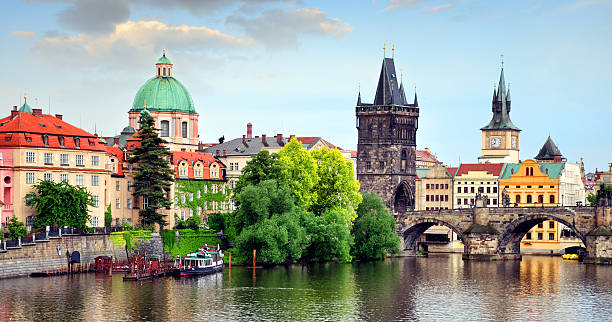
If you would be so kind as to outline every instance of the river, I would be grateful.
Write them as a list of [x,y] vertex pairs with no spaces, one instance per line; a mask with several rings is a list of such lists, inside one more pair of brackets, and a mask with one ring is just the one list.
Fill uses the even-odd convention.
[[522,261],[496,262],[463,262],[460,254],[450,255],[432,255],[428,258],[400,258],[377,262],[345,264],[328,263],[259,269],[254,270],[235,266],[230,270],[226,268],[222,274],[187,279],[165,278],[143,282],[123,282],[120,273],[109,277],[103,275],[89,274],[43,278],[21,278],[0,280],[0,320],[107,320],[122,321],[145,320],[326,320],[331,321],[364,320],[383,321],[396,320],[606,320],[612,317],[612,266],[585,265],[555,257],[525,256]]

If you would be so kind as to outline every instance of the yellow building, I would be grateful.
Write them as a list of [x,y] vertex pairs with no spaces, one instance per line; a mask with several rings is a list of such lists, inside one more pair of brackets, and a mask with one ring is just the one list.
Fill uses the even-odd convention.
[[26,195],[34,191],[32,186],[43,180],[66,181],[70,184],[86,188],[93,196],[95,205],[89,208],[91,219],[90,225],[95,227],[104,225],[104,206],[107,202],[105,191],[110,178],[110,172],[106,167],[106,154],[105,147],[96,136],[63,121],[61,115],[44,115],[41,109],[33,109],[25,102],[19,110],[14,109],[10,115],[0,120],[0,146],[3,169],[3,200],[5,207],[3,214],[3,222],[13,215],[30,227],[32,223],[34,209],[25,205]]
[[[510,206],[527,207],[555,207],[560,205],[560,179],[565,163],[549,163],[539,164],[533,160],[526,160],[519,164],[507,164],[499,181],[500,193],[498,199],[502,200],[503,193],[507,193],[510,199]],[[556,221],[546,221],[535,226],[527,232],[521,242],[521,250],[525,253],[558,253],[567,247],[581,245],[580,240],[565,233],[567,227]]]

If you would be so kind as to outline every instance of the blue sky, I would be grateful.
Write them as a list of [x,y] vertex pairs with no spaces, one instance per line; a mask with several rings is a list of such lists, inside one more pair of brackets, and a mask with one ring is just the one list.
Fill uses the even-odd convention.
[[576,163],[582,155],[588,171],[605,168],[612,158],[609,124],[612,119],[612,64],[609,58],[612,47],[612,0],[544,0],[540,1],[434,0],[319,1],[299,0],[178,0],[43,0],[7,1],[1,15],[6,29],[0,36],[4,61],[0,87],[0,105],[8,115],[10,107],[21,103],[24,90],[28,90],[28,101],[81,127],[107,136],[117,134],[127,123],[127,113],[137,90],[153,73],[154,63],[164,47],[175,65],[175,77],[190,90],[200,117],[200,139],[211,143],[223,135],[227,138],[241,137],[248,121],[254,123],[254,134],[320,136],[346,149],[356,149],[354,106],[360,82],[363,102],[372,102],[383,55],[383,43],[387,42],[387,56],[391,56],[390,45],[395,44],[396,67],[401,69],[409,98],[417,87],[421,113],[417,141],[419,148],[429,147],[444,162],[453,166],[460,162],[475,162],[480,152],[480,130],[491,118],[491,93],[500,73],[500,54],[504,55],[506,79],[512,91],[512,120],[521,130],[521,159],[533,158],[550,134],[568,160]]

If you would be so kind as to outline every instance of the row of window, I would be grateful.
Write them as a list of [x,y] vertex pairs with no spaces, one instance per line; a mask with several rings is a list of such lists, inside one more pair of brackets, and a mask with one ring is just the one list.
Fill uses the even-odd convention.
[[[457,187],[457,193],[475,193],[475,187],[462,187]],[[497,193],[498,190],[497,187],[486,187],[486,193]],[[485,190],[483,186],[483,191]]]
[[433,210],[446,209],[450,209],[447,207],[426,207],[426,210]]
[[[54,165],[54,154],[45,152],[43,158],[45,165]],[[36,152],[26,152],[25,159],[26,163],[36,163]],[[59,164],[63,166],[69,165],[69,154],[59,154]],[[75,162],[76,166],[85,166],[85,159],[84,155],[75,155]],[[99,156],[91,156],[91,166],[99,166],[100,162]]]
[[230,171],[237,171],[239,170],[239,166],[238,162],[231,162],[229,163]]
[[[526,197],[526,203],[534,203],[533,196],[529,194]],[[540,204],[544,203],[544,199],[545,199],[544,195],[538,195],[537,198],[537,203],[541,203]],[[555,202],[555,195],[549,195],[549,203],[554,204]],[[516,195],[515,198],[515,203],[521,203],[521,195]]]
[[[36,172],[26,172],[26,184],[36,184]],[[85,175],[79,174],[75,174],[75,185],[80,186],[85,186]],[[100,180],[99,175],[91,175],[91,186],[100,186]],[[69,174],[65,173],[61,173],[59,176],[59,181],[65,181],[70,183],[69,177],[70,178]],[[43,180],[53,181],[54,177],[53,173],[43,173]]]
[[[162,120],[160,126],[161,124],[160,135],[162,137],[169,137],[170,135],[170,122],[167,120]],[[181,135],[184,139],[188,137],[188,123],[186,122],[182,122],[181,125]]]
[[[471,183],[465,182],[458,181],[454,182],[458,185],[463,184],[472,184],[472,185],[476,183],[474,182],[469,182]],[[487,184],[495,184],[495,182],[488,181],[486,182],[480,182],[481,185],[485,184],[489,185]]]
[[[121,189],[121,181],[118,180],[114,182],[116,183],[115,185],[116,191],[120,191]],[[133,183],[128,181],[127,184],[127,191],[132,191]]]
[[[538,188],[544,188],[544,186],[543,185],[539,185]],[[514,187],[518,188],[522,188],[521,187],[520,185],[518,185]],[[532,188],[532,186],[530,185],[525,186],[528,188]],[[555,188],[555,186],[554,185],[550,185],[550,188]],[[505,188],[510,188],[510,186],[506,185]]]
[[[474,205],[474,200],[473,198],[468,200],[468,198],[462,198],[464,199],[458,198],[457,199],[457,204],[460,205],[462,204],[462,200],[464,205]],[[487,198],[487,205],[496,205],[498,204],[498,200],[494,198]]]
[[[236,210],[236,208],[233,199],[228,202],[222,201],[221,202],[212,200],[210,203],[210,210],[216,211],[217,210],[228,210],[232,211]],[[201,206],[196,207],[197,215],[201,217],[202,211],[208,210],[208,203],[204,203],[203,209]],[[185,220],[185,209],[181,209],[181,219]],[[193,209],[188,207],[189,216],[193,216]],[[178,204],[175,204],[175,209],[179,209]]]
[[449,198],[448,195],[426,195],[426,201],[448,201]]
[[426,184],[426,189],[447,189],[449,188],[449,184]]
[[[533,233],[529,232],[525,235],[525,239],[528,240],[532,240],[532,234]],[[543,240],[544,234],[540,232],[538,233],[537,234],[537,240]],[[555,240],[555,234],[553,233],[549,233],[548,240]]]

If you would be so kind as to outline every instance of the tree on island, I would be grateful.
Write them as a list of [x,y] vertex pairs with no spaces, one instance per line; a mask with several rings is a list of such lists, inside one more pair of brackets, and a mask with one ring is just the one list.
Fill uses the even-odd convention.
[[47,226],[56,227],[67,226],[82,229],[86,227],[90,217],[88,206],[95,206],[93,198],[86,188],[77,186],[73,186],[64,181],[58,183],[48,180],[43,180],[33,186],[35,191],[26,195],[26,205],[35,208],[33,226],[36,228],[42,228]]
[[135,138],[140,138],[140,146],[136,147],[129,161],[130,163],[135,164],[134,187],[133,195],[142,200],[141,208],[139,214],[143,227],[150,226],[157,223],[162,229],[167,224],[159,210],[163,207],[169,208],[171,205],[168,194],[171,188],[171,184],[174,180],[174,173],[170,166],[168,159],[171,154],[164,145],[165,141],[159,137],[157,130],[154,126],[154,120],[145,108],[140,114],[139,124],[140,128]]
[[239,194],[247,185],[256,185],[263,181],[270,180],[282,181],[281,178],[281,167],[278,161],[278,154],[270,152],[266,150],[262,150],[246,163],[246,165],[242,170],[235,187],[233,190],[234,195]]
[[354,244],[352,249],[352,253],[356,258],[365,260],[382,259],[385,255],[399,252],[399,246],[400,240],[395,231],[396,229],[395,221],[392,215],[385,206],[381,198],[377,195],[372,193],[363,194],[363,201],[359,206],[357,210],[358,217],[354,222],[352,229],[352,234],[354,238]]

